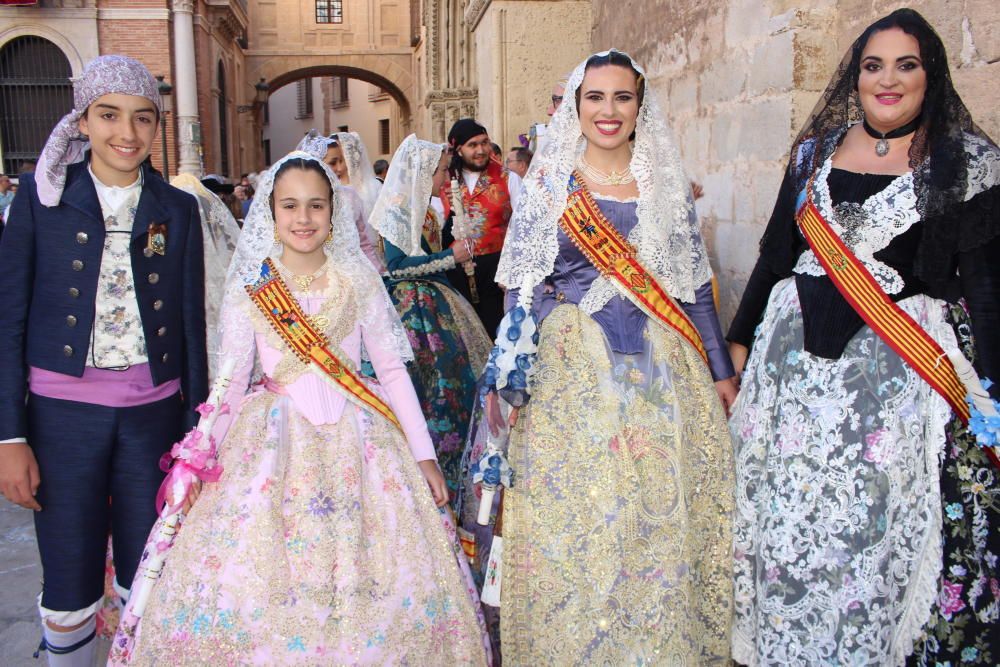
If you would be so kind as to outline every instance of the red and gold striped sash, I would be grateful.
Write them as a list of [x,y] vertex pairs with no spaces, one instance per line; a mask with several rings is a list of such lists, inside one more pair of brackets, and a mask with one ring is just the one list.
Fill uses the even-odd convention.
[[918,323],[887,295],[868,270],[845,244],[822,216],[812,199],[812,188],[810,182],[804,203],[797,213],[796,220],[803,235],[834,285],[870,328],[945,399],[964,424],[969,420],[970,410],[966,400],[967,392],[952,363],[940,346]]
[[699,332],[683,310],[666,292],[636,258],[635,250],[602,213],[578,174],[574,172],[570,179],[567,205],[559,223],[564,232],[603,276],[612,278],[613,282],[626,297],[656,322],[680,334],[698,353],[707,364],[707,354]]
[[378,413],[402,431],[400,423],[389,406],[362,381],[346,363],[330,350],[326,337],[316,329],[279,275],[270,258],[263,262],[259,279],[254,284],[246,286],[246,290],[251,299],[274,329],[303,363],[314,363],[332,383],[347,398],[360,407]]

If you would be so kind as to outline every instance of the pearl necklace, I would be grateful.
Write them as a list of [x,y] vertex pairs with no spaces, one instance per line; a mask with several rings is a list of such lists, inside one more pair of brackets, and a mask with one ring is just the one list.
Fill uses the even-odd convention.
[[616,186],[629,184],[635,181],[635,177],[632,173],[630,164],[624,171],[620,172],[612,170],[609,174],[599,170],[586,161],[585,157],[581,155],[578,162],[577,168],[585,177],[595,185],[606,186]]
[[326,269],[326,260],[313,274],[301,275],[296,275],[278,259],[277,264],[289,275],[294,283],[303,291],[307,291],[311,285]]

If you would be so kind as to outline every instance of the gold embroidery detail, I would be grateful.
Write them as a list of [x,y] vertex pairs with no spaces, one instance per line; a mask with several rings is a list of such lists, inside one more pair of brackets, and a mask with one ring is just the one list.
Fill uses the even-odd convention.
[[558,305],[542,324],[533,395],[510,439],[510,459],[519,476],[516,486],[506,492],[504,514],[504,602],[501,613],[504,660],[513,664],[620,664],[626,655],[630,663],[665,665],[725,663],[728,658],[732,600],[731,518],[733,505],[733,464],[729,431],[706,364],[690,344],[647,322],[645,355],[612,355],[598,324],[572,304]]

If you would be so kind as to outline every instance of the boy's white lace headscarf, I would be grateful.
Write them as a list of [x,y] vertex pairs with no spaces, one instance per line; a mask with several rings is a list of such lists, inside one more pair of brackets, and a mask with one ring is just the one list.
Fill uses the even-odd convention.
[[85,152],[90,146],[88,138],[79,131],[78,122],[91,104],[104,95],[113,94],[131,95],[146,98],[152,102],[158,113],[162,113],[158,83],[146,67],[134,59],[118,55],[105,55],[96,58],[88,63],[79,77],[73,80],[74,108],[58,122],[50,135],[41,153],[36,170],[37,193],[41,203],[49,207],[58,206],[65,184],[67,166],[83,160]]
[[[675,299],[690,303],[695,302],[695,290],[711,278],[711,270],[690,195],[690,186],[654,90],[646,80],[644,98],[638,114],[631,166],[640,193],[637,209],[638,222],[628,237],[643,264]],[[567,82],[563,102],[552,118],[544,147],[534,157],[524,180],[524,191],[510,224],[496,278],[497,282],[508,288],[520,288],[519,304],[530,307],[533,289],[552,273],[558,250],[558,222],[565,209],[569,179],[586,145],[581,129],[575,97],[584,77],[586,60],[576,67]],[[588,313],[598,312],[618,292],[609,279],[599,276],[579,306]],[[644,77],[644,71],[632,61],[633,67]]]
[[361,250],[357,229],[338,187],[338,179],[323,161],[305,152],[295,151],[276,162],[261,176],[226,278],[226,289],[220,326],[224,357],[235,357],[237,368],[253,350],[225,349],[227,340],[244,341],[252,339],[252,331],[230,335],[226,329],[248,326],[248,319],[241,315],[250,303],[244,287],[257,281],[264,258],[281,256],[281,243],[275,240],[275,225],[271,204],[275,176],[286,162],[297,159],[315,162],[321,166],[332,187],[332,238],[324,244],[324,252],[339,274],[347,278],[359,305],[358,318],[368,340],[380,339],[380,347],[393,350],[405,361],[412,360],[413,352],[399,318],[380,277]]
[[410,134],[399,146],[393,158],[369,221],[376,231],[408,256],[425,255],[421,242],[426,213],[430,202],[433,176],[439,164],[445,145],[418,139],[415,134]]
[[357,193],[363,202],[365,219],[369,219],[380,190],[381,184],[375,176],[374,170],[365,146],[358,133],[354,132],[339,132],[332,135],[341,147],[346,165],[350,185]]

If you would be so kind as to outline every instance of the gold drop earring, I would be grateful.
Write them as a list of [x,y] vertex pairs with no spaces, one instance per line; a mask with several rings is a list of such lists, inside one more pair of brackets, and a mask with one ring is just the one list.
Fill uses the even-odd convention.
[[275,224],[273,228],[273,239],[275,243],[280,243],[280,240],[277,229],[277,225]]
[[328,243],[332,242],[333,238],[333,235],[332,224],[326,238],[326,242]]

